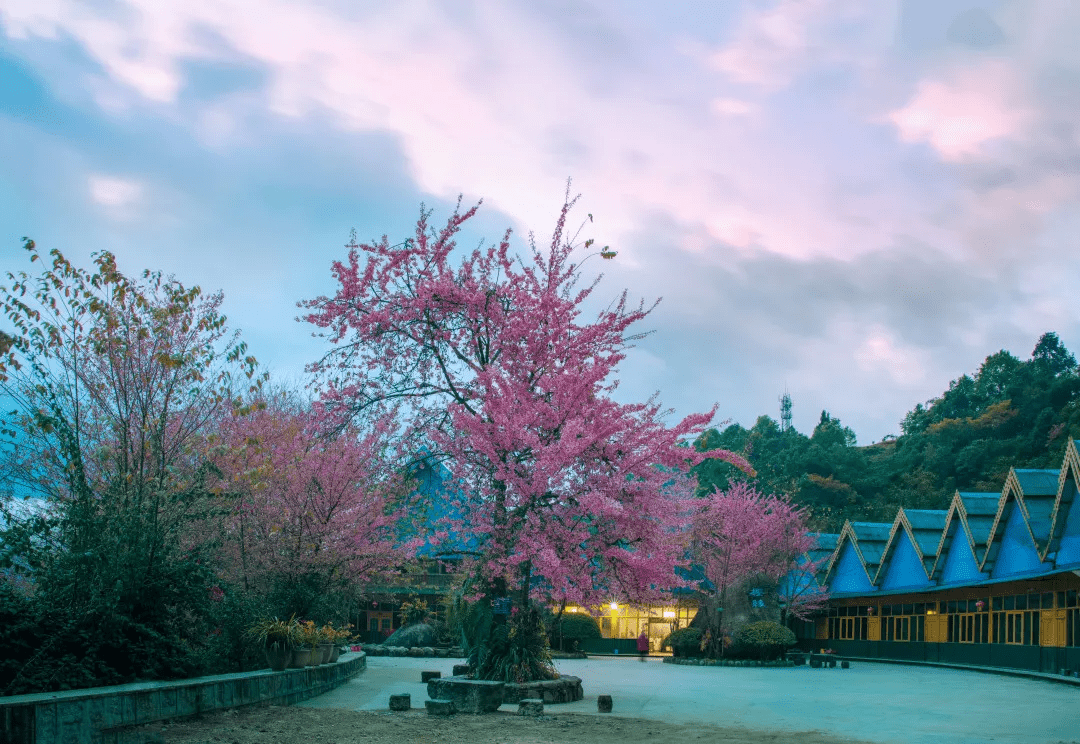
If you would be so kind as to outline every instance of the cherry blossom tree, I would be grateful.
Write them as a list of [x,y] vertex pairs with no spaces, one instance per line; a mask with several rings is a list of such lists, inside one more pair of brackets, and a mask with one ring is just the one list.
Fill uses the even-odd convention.
[[799,576],[808,569],[817,570],[814,563],[807,564],[807,553],[816,546],[816,537],[807,531],[805,511],[793,505],[785,498],[763,495],[745,482],[738,482],[725,491],[713,491],[703,498],[693,518],[690,543],[694,564],[700,568],[704,580],[699,583],[699,611],[693,623],[707,632],[706,652],[713,656],[723,651],[724,609],[750,582],[780,590],[781,600],[789,603],[789,611],[803,617],[826,600],[827,595],[813,591]]
[[392,417],[380,417],[364,427],[327,420],[319,406],[306,405],[282,394],[254,403],[252,413],[233,413],[222,423],[213,453],[222,479],[216,488],[226,496],[227,517],[220,522],[222,553],[228,577],[256,595],[269,598],[279,613],[309,615],[330,592],[357,586],[399,563],[413,543],[399,538],[404,500],[410,487],[394,453]]
[[332,410],[355,414],[390,401],[404,405],[407,438],[447,464],[457,479],[456,502],[428,542],[453,554],[470,553],[475,584],[487,599],[512,595],[519,607],[527,608],[531,599],[592,605],[613,600],[646,603],[670,586],[685,552],[678,538],[694,485],[686,469],[705,457],[720,457],[749,468],[740,458],[726,451],[699,452],[680,444],[703,431],[713,413],[695,414],[669,427],[655,398],[641,404],[614,401],[617,367],[635,338],[630,328],[648,315],[652,307],[630,305],[625,290],[590,322],[582,313],[600,278],[583,287],[581,265],[574,257],[591,246],[566,235],[566,223],[574,201],[567,195],[549,246],[542,251],[532,238],[524,258],[512,254],[509,230],[498,243],[458,257],[454,237],[479,208],[456,209],[441,230],[432,229],[423,208],[413,236],[402,243],[350,244],[348,258],[333,265],[337,294],[305,302],[308,320],[324,330],[335,347],[311,368],[321,377],[323,403]]

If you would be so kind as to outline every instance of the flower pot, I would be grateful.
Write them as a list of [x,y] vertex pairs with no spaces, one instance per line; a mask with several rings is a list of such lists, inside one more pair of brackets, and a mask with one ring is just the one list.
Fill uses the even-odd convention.
[[264,647],[264,653],[266,660],[272,671],[282,671],[287,668],[291,660],[292,650],[284,644],[279,642],[275,642]]
[[293,649],[291,662],[289,663],[288,668],[303,668],[310,665],[312,651],[310,648],[301,647]]
[[341,649],[336,644],[332,646],[331,651],[330,657],[327,663],[336,663],[339,657]]
[[329,663],[330,657],[333,650],[333,644],[328,642],[320,643],[317,649],[320,655],[320,664],[324,664]]

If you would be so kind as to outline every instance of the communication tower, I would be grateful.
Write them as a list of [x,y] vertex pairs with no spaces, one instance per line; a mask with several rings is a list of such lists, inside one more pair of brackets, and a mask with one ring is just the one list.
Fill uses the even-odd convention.
[[785,393],[779,398],[780,406],[780,423],[781,431],[785,432],[792,428],[792,399],[786,390]]

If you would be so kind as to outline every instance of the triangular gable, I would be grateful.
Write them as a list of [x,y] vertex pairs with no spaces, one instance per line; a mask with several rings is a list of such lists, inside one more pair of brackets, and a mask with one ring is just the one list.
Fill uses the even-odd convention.
[[[946,514],[938,545],[934,564],[929,573],[930,579],[942,584],[952,582],[944,577],[950,553],[961,550],[953,544],[958,541],[966,544],[966,551],[971,554],[976,565],[975,574],[979,573],[978,567],[984,556],[986,543],[989,537],[997,513],[1001,494],[974,492],[963,492],[957,491]],[[951,576],[967,572],[954,567],[950,569]],[[952,560],[964,560],[954,556]]]
[[872,584],[862,559],[859,555],[855,543],[842,537],[832,571],[830,571],[828,588],[831,593],[864,593],[877,590]]
[[1046,567],[1039,559],[1038,551],[1021,507],[1021,501],[1010,497],[1003,505],[998,517],[992,540],[997,549],[993,566],[989,576],[996,579],[1014,575],[1032,573]]
[[894,528],[894,536],[886,550],[885,557],[877,576],[876,582],[880,589],[889,590],[927,586],[929,582],[920,553],[913,540],[909,527],[904,521],[901,513],[897,520],[898,529]]
[[1060,473],[1058,493],[1052,516],[1052,537],[1043,558],[1052,559],[1058,568],[1080,564],[1080,506],[1077,497],[1077,484],[1080,479],[1080,454],[1076,440],[1069,440]]
[[964,583],[988,578],[987,574],[980,572],[973,545],[964,533],[964,526],[958,518],[950,528],[955,532],[948,541],[947,551],[941,562],[942,567],[938,577],[940,584]]
[[[1032,501],[1044,498],[1051,476],[1055,481],[1059,475],[1057,471],[1043,471],[1010,469],[1002,493],[994,523],[987,544],[987,552],[980,569],[995,578],[1036,571],[1045,567],[1040,559],[1040,545],[1035,534],[1032,530],[1024,495],[1025,485],[1031,494]],[[1044,541],[1048,537],[1050,526],[1046,524]]]
[[1060,568],[1080,563],[1080,510],[1076,506],[1077,484],[1080,479],[1080,453],[1075,439],[1069,439],[1057,485],[1057,497],[1054,501],[1054,509],[1050,516],[1050,539],[1045,550],[1041,556],[1043,560],[1053,560],[1054,566]]

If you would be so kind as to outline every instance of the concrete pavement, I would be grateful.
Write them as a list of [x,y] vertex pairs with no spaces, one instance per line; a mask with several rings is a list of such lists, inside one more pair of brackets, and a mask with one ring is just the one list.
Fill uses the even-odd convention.
[[[820,730],[851,737],[892,744],[970,744],[990,742],[1037,744],[1080,741],[1080,689],[1048,682],[956,670],[856,662],[851,669],[697,667],[661,664],[659,659],[609,658],[558,661],[559,672],[581,677],[585,693],[583,702],[546,706],[549,714],[571,713],[597,715],[596,696],[609,693],[615,702],[612,715],[681,723],[697,722],[778,731]],[[387,710],[390,693],[410,692],[413,708],[423,708],[427,686],[419,682],[421,670],[437,670],[447,677],[460,660],[398,657],[369,657],[367,670],[343,686],[298,705],[353,710]],[[516,711],[516,706],[506,705],[501,710]]]

